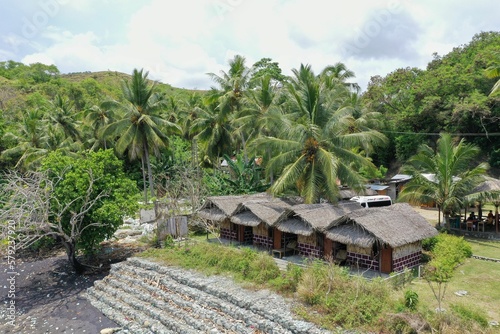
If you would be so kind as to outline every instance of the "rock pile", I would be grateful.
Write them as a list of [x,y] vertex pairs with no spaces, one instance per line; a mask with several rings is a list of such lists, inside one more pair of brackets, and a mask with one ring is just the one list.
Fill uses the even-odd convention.
[[319,328],[312,324],[298,319],[291,312],[289,303],[280,296],[268,291],[249,291],[236,284],[229,278],[218,276],[207,276],[182,269],[160,265],[144,259],[131,258],[124,262],[114,264],[109,275],[87,290],[86,295],[89,301],[109,318],[121,326],[120,334],[132,333],[136,334],[145,333],[298,333],[318,334],[330,332]]

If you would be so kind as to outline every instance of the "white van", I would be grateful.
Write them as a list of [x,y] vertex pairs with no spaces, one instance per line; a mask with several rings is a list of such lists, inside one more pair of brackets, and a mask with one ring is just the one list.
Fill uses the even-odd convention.
[[388,206],[392,205],[392,201],[390,197],[385,195],[375,195],[371,196],[356,196],[351,198],[350,200],[353,201],[360,203],[361,206],[365,208],[377,207]]

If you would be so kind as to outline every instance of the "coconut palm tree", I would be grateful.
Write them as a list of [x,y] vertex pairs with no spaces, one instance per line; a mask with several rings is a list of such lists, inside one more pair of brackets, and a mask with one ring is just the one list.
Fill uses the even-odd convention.
[[326,66],[322,71],[320,75],[321,78],[325,83],[330,88],[335,86],[336,84],[341,83],[346,86],[356,91],[360,89],[359,85],[356,83],[349,83],[345,81],[355,78],[354,72],[350,70],[341,62],[337,62],[336,64]]
[[86,110],[85,120],[92,130],[93,136],[92,150],[95,150],[101,147],[107,150],[108,144],[105,138],[102,137],[102,129],[109,124],[113,123],[115,120],[115,111],[119,106],[119,102],[112,100],[105,100],[93,106]]
[[79,129],[80,121],[78,121],[76,117],[77,115],[74,109],[73,103],[69,99],[57,94],[52,104],[55,109],[48,114],[49,121],[62,131],[67,138],[71,138],[75,142],[81,140],[81,135]]
[[360,147],[364,141],[370,141],[376,145],[382,143],[385,137],[375,132],[355,132],[349,127],[351,115],[348,109],[344,108],[343,104],[349,92],[345,85],[339,83],[330,88],[322,81],[320,77],[315,75],[310,66],[301,64],[300,68],[292,71],[294,75],[285,86],[288,98],[287,112],[293,119],[288,126],[282,125],[282,131],[276,136],[259,137],[256,141],[256,146],[270,148],[275,154],[270,160],[266,172],[276,171],[281,174],[269,190],[274,194],[279,194],[292,190],[297,191],[304,199],[306,203],[318,202],[322,197],[336,203],[339,197],[339,190],[338,181],[360,192],[364,190],[365,179],[358,173],[360,167],[375,168],[367,158],[355,153],[355,149]]
[[[227,73],[221,70],[221,75],[219,76],[213,73],[208,73],[209,77],[219,85],[219,90],[221,93],[217,107],[220,113],[227,115],[229,121],[231,122],[236,115],[242,110],[242,100],[246,91],[250,84],[250,80],[252,76],[252,70],[246,66],[246,58],[240,55],[237,55],[229,61],[229,70]],[[241,139],[241,145],[244,152],[245,161],[248,161],[246,154],[246,147],[247,137],[246,133],[237,130],[241,128],[235,127],[235,134]]]
[[437,142],[436,150],[425,144],[420,147],[418,153],[409,159],[408,163],[402,168],[403,172],[412,175],[411,181],[407,183],[399,195],[398,201],[405,201],[417,204],[435,202],[439,211],[438,224],[441,225],[441,211],[443,214],[443,220],[449,229],[449,222],[448,217],[453,213],[458,212],[463,206],[465,196],[481,182],[488,168],[487,163],[480,163],[475,166],[473,164],[480,151],[479,147],[466,143],[464,138],[458,142],[454,141],[450,134],[442,133]]
[[[499,78],[500,76],[500,51],[496,51],[492,53],[496,59],[495,63],[485,69],[485,75],[489,78]],[[490,93],[490,97],[491,96],[500,89],[500,80],[498,80],[493,87]]]
[[[106,137],[113,135],[117,137],[116,150],[121,154],[127,150],[129,158],[134,161],[137,158],[141,158],[144,182],[146,177],[146,167],[151,196],[154,196],[154,187],[150,161],[149,156],[152,151],[157,157],[160,153],[160,147],[168,147],[168,135],[181,130],[179,126],[168,121],[159,116],[160,111],[164,108],[165,104],[161,96],[155,93],[155,83],[151,84],[148,79],[148,72],[143,73],[143,70],[134,69],[132,75],[130,82],[124,81],[122,85],[122,89],[126,104],[121,105],[125,112],[125,117],[106,126],[103,131],[103,136]],[[146,182],[145,183],[145,201],[147,201]]]
[[[243,103],[244,107],[233,121],[234,125],[238,127],[240,132],[246,133],[249,144],[249,148],[253,149],[252,141],[261,136],[276,136],[289,120],[280,107],[281,90],[278,86],[278,82],[274,81],[270,75],[263,75],[254,81],[254,88],[246,92]],[[266,147],[264,155],[263,166],[265,167],[272,155],[270,149]],[[271,171],[270,178],[271,183],[275,180]],[[259,152],[253,151],[254,156]]]
[[221,111],[218,107],[220,94],[217,90],[213,89],[203,98],[203,106],[196,109],[197,118],[193,120],[190,132],[197,135],[193,136],[204,148],[206,155],[205,160],[214,166],[218,166],[219,160],[224,154],[232,154],[233,148],[232,127],[229,120],[230,115],[226,112]]
[[1,154],[2,159],[17,159],[15,167],[22,169],[28,169],[33,165],[39,162],[48,152],[47,147],[47,132],[45,129],[46,125],[43,120],[43,112],[37,108],[24,112],[22,122],[18,123],[16,130],[8,132],[4,135],[3,140],[8,143],[9,142],[15,143],[15,145],[3,151]]

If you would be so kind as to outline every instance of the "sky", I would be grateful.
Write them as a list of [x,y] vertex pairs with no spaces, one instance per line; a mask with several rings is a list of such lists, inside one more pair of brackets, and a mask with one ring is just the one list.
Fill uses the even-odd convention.
[[364,90],[373,75],[384,76],[398,68],[415,67],[424,69],[433,58],[433,54],[445,55],[455,47],[468,44],[475,34],[485,31],[500,31],[500,0],[350,0],[344,1],[324,0],[44,0],[0,0],[0,61],[12,60],[28,64],[37,62],[56,65],[61,73],[112,70],[131,74],[134,68],[149,71],[149,78],[181,88],[206,89],[216,85],[206,73],[228,72],[228,61],[238,55],[244,56],[249,67],[262,58],[270,58],[279,65],[286,76],[302,64],[309,64],[317,74],[326,66],[341,62],[356,74],[354,80]]

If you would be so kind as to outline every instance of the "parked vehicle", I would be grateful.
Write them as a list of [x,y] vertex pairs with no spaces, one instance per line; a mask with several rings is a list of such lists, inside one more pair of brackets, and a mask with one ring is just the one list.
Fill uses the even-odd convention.
[[361,206],[365,208],[388,206],[392,205],[392,201],[390,197],[391,196],[381,195],[375,195],[371,196],[356,196],[351,198],[350,200],[353,201],[360,203]]

